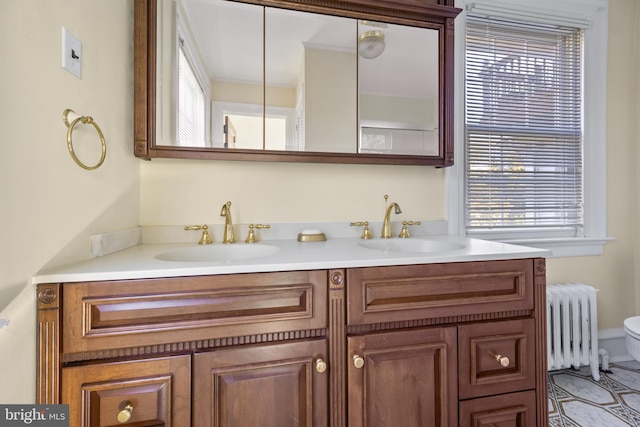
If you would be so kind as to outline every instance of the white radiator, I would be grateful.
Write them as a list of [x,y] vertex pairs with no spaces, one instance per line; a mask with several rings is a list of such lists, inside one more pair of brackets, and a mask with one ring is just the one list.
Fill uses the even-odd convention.
[[547,336],[548,370],[562,369],[571,367],[576,368],[589,365],[594,380],[599,381],[600,377],[599,373],[596,298],[596,290],[592,286],[574,283],[574,284],[547,285]]

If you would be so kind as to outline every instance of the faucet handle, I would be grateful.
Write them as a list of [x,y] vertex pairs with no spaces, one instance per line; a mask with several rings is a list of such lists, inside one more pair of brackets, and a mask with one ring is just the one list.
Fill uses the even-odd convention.
[[203,232],[198,244],[203,245],[213,244],[209,231],[208,233],[208,227],[206,224],[201,226],[202,225],[185,226],[184,229],[185,231],[192,230],[203,230]]
[[361,236],[361,239],[372,239],[373,237],[371,232],[369,228],[369,224],[368,221],[363,221],[365,222],[359,221],[361,222],[352,222],[351,221],[350,226],[364,226],[364,228],[363,232]]
[[269,229],[271,225],[267,224],[266,225],[260,224],[250,224],[249,227],[249,233],[245,241],[245,243],[255,243],[258,241],[256,237],[254,229]]
[[401,231],[399,235],[400,238],[409,238],[410,236],[409,232],[408,231],[407,226],[416,225],[421,225],[421,221],[402,221],[402,227]]

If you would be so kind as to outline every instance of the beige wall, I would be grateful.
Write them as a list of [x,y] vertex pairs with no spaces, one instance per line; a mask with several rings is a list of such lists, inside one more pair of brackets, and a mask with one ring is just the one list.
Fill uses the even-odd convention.
[[305,149],[309,151],[354,153],[357,148],[357,77],[356,57],[353,53],[310,48],[306,47],[304,55],[305,74],[304,81],[304,111]]
[[[235,222],[279,222],[381,220],[385,192],[402,206],[405,218],[442,219],[445,215],[444,175],[442,170],[418,167],[325,165],[161,160],[142,162],[132,158],[132,1],[72,0],[3,0],[0,5],[0,50],[3,60],[0,88],[3,143],[0,147],[0,219],[4,225],[0,237],[0,307],[5,307],[38,269],[88,257],[88,235],[138,225],[220,223],[219,210],[225,200],[233,200]],[[640,311],[636,285],[634,242],[640,242],[637,224],[635,163],[640,157],[635,149],[638,132],[635,86],[638,81],[635,60],[638,49],[636,0],[611,0],[610,5],[607,165],[609,235],[617,239],[607,245],[604,256],[548,260],[549,282],[583,281],[598,286],[600,329],[621,328],[623,318]],[[0,403],[33,402],[35,375],[35,300],[32,292],[14,300],[3,312],[12,314],[12,325],[0,331],[0,376],[3,384],[12,383],[17,389],[0,388]],[[77,167],[66,154],[65,129],[60,116],[65,107],[96,117],[108,140],[108,155],[104,167],[90,173]],[[64,25],[83,41],[83,76],[80,81],[60,68],[60,27]]]
[[141,172],[141,225],[223,224],[223,219],[219,215],[222,204],[229,200],[234,204],[232,208],[234,223],[267,222],[284,222],[381,221],[384,214],[384,193],[401,205],[405,219],[444,219],[444,170],[435,168],[361,165],[301,164],[155,159],[140,164]]
[[[0,57],[2,61],[0,76],[0,140],[0,204],[0,312],[11,320],[10,326],[0,331],[0,403],[32,403],[35,393],[35,294],[29,280],[35,273],[46,266],[63,264],[89,257],[89,235],[137,226],[139,218],[139,161],[132,157],[132,115],[133,1],[73,0],[3,0],[0,4]],[[95,171],[84,171],[73,162],[66,149],[66,128],[62,121],[62,111],[69,107],[81,114],[94,116],[107,140],[107,157],[103,166]],[[61,68],[61,29],[62,25],[82,41],[82,78],[78,79]],[[94,160],[98,147],[98,139],[91,126],[83,126],[74,133],[74,143],[88,162]],[[27,290],[14,299],[15,295],[26,286]]]
[[393,122],[401,124],[405,126],[409,124],[423,128],[432,129],[438,127],[438,99],[425,99],[402,97],[360,94],[360,119],[384,122]]

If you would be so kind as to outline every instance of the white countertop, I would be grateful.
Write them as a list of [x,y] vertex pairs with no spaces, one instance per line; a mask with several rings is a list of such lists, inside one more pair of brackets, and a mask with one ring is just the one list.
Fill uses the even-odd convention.
[[[363,267],[511,259],[516,259],[548,256],[550,252],[545,250],[489,241],[448,236],[421,236],[408,239],[413,241],[422,240],[460,244],[461,249],[424,253],[387,251],[362,247],[359,243],[383,240],[379,238],[365,241],[358,238],[331,238],[324,242],[310,242],[302,243],[292,239],[282,240],[268,240],[252,244],[273,246],[274,254],[251,259],[224,261],[163,261],[155,257],[184,248],[201,248],[230,246],[219,243],[199,247],[196,243],[144,244],[78,263],[39,272],[33,279],[34,284],[45,283],[119,280],[134,279],[210,275],[242,273]],[[249,246],[245,243],[236,243],[232,246]],[[393,238],[384,241],[397,241],[405,239]]]

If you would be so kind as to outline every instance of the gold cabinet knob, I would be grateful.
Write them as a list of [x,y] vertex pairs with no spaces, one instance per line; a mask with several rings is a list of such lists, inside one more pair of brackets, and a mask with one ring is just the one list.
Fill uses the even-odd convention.
[[509,367],[510,363],[510,359],[508,357],[499,355],[500,354],[496,354],[495,357],[495,359],[499,362],[502,367]]
[[319,373],[324,373],[327,369],[328,366],[326,362],[322,359],[318,359],[317,361],[316,359],[316,371]]
[[357,369],[361,369],[364,365],[364,360],[361,356],[357,355],[354,355],[353,357],[353,361],[354,365]]
[[126,401],[121,404],[121,406],[124,405],[123,409],[118,412],[117,418],[118,422],[123,423],[124,423],[128,422],[131,418],[134,409],[133,405],[130,401]]

